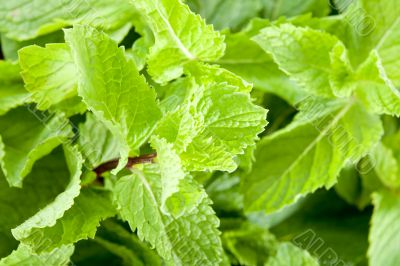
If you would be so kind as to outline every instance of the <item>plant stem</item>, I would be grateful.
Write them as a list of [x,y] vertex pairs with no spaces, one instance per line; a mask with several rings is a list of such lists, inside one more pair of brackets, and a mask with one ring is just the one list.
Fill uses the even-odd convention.
[[[128,161],[125,167],[128,168],[132,167],[133,165],[147,163],[152,163],[154,159],[155,159],[157,155],[155,152],[151,154],[142,155],[138,157],[132,157],[128,158]],[[104,163],[100,165],[93,170],[96,174],[97,177],[101,177],[102,174],[116,168],[119,162],[119,159],[115,159]]]

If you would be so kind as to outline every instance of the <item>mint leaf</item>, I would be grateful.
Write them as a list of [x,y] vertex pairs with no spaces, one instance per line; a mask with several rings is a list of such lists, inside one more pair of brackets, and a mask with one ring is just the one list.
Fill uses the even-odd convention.
[[11,109],[28,102],[29,95],[27,91],[23,88],[23,83],[19,74],[20,70],[19,66],[10,62],[4,61],[0,61],[0,73],[2,73],[0,76],[0,115],[2,115]]
[[58,219],[62,217],[67,210],[71,208],[74,203],[74,199],[80,194],[81,187],[80,184],[80,180],[82,164],[82,157],[77,151],[76,147],[64,146],[64,151],[69,170],[71,175],[71,179],[64,192],[60,193],[51,204],[49,204],[13,230],[13,235],[18,239],[30,237],[35,230],[41,228],[50,227],[54,225]]
[[[383,131],[379,118],[366,112],[363,107],[354,102],[344,103],[339,102],[335,103],[322,104],[311,101],[299,115],[297,119],[287,127],[263,139],[259,144],[255,152],[256,161],[250,174],[245,177],[243,187],[245,195],[245,206],[248,211],[256,211],[265,210],[268,214],[294,202],[302,196],[321,187],[329,188],[334,185],[341,169],[349,162],[356,162],[370,150],[379,140]],[[353,121],[357,121],[357,128],[354,127]]]
[[184,213],[178,218],[165,214],[160,210],[161,202],[160,194],[161,188],[158,181],[160,177],[159,168],[155,165],[153,166],[146,166],[143,171],[135,169],[132,174],[119,179],[114,189],[114,198],[123,219],[128,221],[132,230],[137,230],[139,238],[144,239],[150,243],[165,260],[168,265],[191,265],[195,264],[210,265],[218,264],[221,258],[222,249],[217,228],[219,222],[210,206],[210,200],[206,197],[199,203],[198,207]]
[[260,29],[268,25],[268,23],[261,21],[252,21],[245,30],[237,33],[226,33],[225,40],[227,46],[226,51],[224,56],[216,61],[216,63],[229,70],[237,74],[247,81],[253,83],[255,88],[265,92],[276,94],[290,103],[295,104],[308,95],[292,81],[291,81],[287,75],[280,70],[270,55],[265,52],[261,47],[250,39],[258,33]]
[[[120,0],[115,1],[107,0],[96,1],[92,0],[77,0],[71,1],[55,0],[50,3],[42,0],[29,1],[23,0],[19,0],[11,2],[3,3],[0,12],[0,17],[3,18],[0,22],[0,32],[6,32],[7,37],[21,41],[34,38],[39,36],[53,32],[67,26],[79,23],[85,24],[89,24],[95,27],[99,27],[110,33],[118,33],[123,27],[125,32],[130,29],[125,26],[129,25],[130,17],[134,14],[132,9],[126,1]],[[116,35],[117,39],[122,40],[124,34],[121,36]]]
[[118,140],[92,113],[86,113],[86,122],[79,124],[79,131],[78,146],[82,154],[85,159],[85,165],[89,167],[94,168],[98,166],[102,163],[112,160],[118,157],[119,151],[119,144]]
[[177,218],[185,213],[193,211],[202,200],[205,194],[201,190],[190,184],[190,181],[191,177],[185,173],[182,164],[178,155],[174,149],[172,144],[167,143],[165,139],[161,139],[154,137],[151,142],[157,153],[157,160],[160,167],[160,173],[162,190],[161,197],[161,210],[167,215],[171,214]]
[[71,208],[66,211],[62,217],[58,219],[56,223],[44,228],[34,228],[29,235],[20,234],[20,230],[18,227],[12,230],[14,237],[20,241],[20,242],[30,246],[32,250],[38,253],[44,252],[48,252],[63,245],[67,245],[75,243],[83,239],[94,238],[97,228],[102,220],[104,220],[115,215],[115,211],[112,205],[109,192],[98,189],[86,188],[88,189],[82,189],[80,194],[75,200]]
[[150,88],[143,76],[139,74],[134,63],[126,58],[123,50],[105,34],[90,27],[82,26],[75,26],[74,28],[65,31],[66,38],[78,70],[79,80],[78,93],[89,108],[102,123],[115,135],[119,142],[121,159],[119,170],[126,164],[128,155],[137,155],[140,147],[150,135],[161,114],[156,102],[154,91]]
[[162,261],[155,251],[151,249],[147,243],[140,241],[136,234],[128,232],[129,230],[115,221],[109,219],[103,222],[99,232],[97,232],[96,237],[94,241],[98,243],[104,247],[112,253],[122,258],[124,265],[130,265],[133,263],[136,265],[162,265]]
[[212,25],[206,25],[205,21],[199,16],[191,12],[188,6],[184,4],[179,0],[156,0],[148,1],[142,0],[136,1],[132,1],[132,3],[142,15],[152,30],[155,38],[155,44],[150,50],[148,57],[149,72],[156,81],[160,83],[164,83],[179,77],[183,74],[183,65],[188,62],[194,60],[209,61],[214,60],[222,56],[225,48],[223,41],[223,37],[218,32],[214,31]]
[[395,265],[400,262],[400,257],[398,253],[392,250],[396,245],[400,238],[398,227],[399,212],[400,200],[399,196],[392,192],[388,191],[381,191],[375,193],[373,196],[374,212],[372,218],[369,238],[370,246],[368,251],[368,255],[370,260],[370,265]]
[[386,114],[400,116],[400,92],[394,85],[387,75],[382,65],[382,61],[377,53],[373,51],[365,62],[361,65],[356,74],[359,81],[355,93],[356,97],[363,101],[366,106],[373,112],[381,114]]
[[[166,139],[169,143],[174,143],[176,150],[180,156],[185,167],[191,171],[217,170],[228,171],[234,171],[237,166],[234,160],[235,155],[244,153],[245,148],[252,145],[265,125],[266,110],[252,103],[246,84],[239,78],[231,73],[219,69],[215,67],[201,67],[190,70],[194,74],[193,79],[189,77],[183,80],[179,80],[177,84],[185,84],[186,92],[170,107],[171,109],[160,122],[155,134]],[[172,92],[170,97],[165,97],[164,102],[177,99],[176,94]]]
[[400,66],[399,61],[397,56],[399,52],[400,42],[399,43],[400,32],[399,28],[400,24],[400,19],[396,18],[396,19],[379,42],[375,48],[378,52],[382,59],[382,63],[388,76],[393,82],[396,87],[400,86],[400,79],[399,70]]
[[74,251],[74,247],[71,245],[67,246],[63,246],[55,249],[50,252],[42,253],[38,255],[32,253],[28,246],[21,244],[18,249],[14,251],[8,256],[0,260],[0,266],[10,266],[14,265],[29,266],[43,266],[47,265],[62,266],[68,265],[70,261],[70,257]]
[[262,5],[260,0],[250,0],[246,1],[228,0],[189,0],[188,3],[192,10],[199,14],[206,19],[207,23],[213,24],[216,29],[220,30],[226,28],[230,28],[237,29],[244,25],[249,19],[256,16],[262,9]]
[[[13,237],[11,233],[11,229],[19,225],[48,205],[52,203],[57,196],[64,191],[68,184],[71,175],[69,171],[61,148],[57,148],[53,152],[41,159],[33,166],[32,170],[24,182],[24,188],[19,188],[9,187],[5,178],[2,172],[0,172],[0,203],[1,213],[8,214],[0,216],[0,239],[4,244],[0,246],[0,257],[8,255],[11,251],[17,247],[18,243]],[[54,173],[57,173],[57,178],[54,178]]]
[[312,12],[313,16],[324,16],[328,14],[330,10],[328,2],[323,0],[302,0],[304,1],[298,0],[260,0],[264,7],[263,15],[268,18],[272,19],[276,19],[281,16],[293,16],[298,15],[304,13]]
[[[5,115],[0,117],[0,133],[1,137],[0,148],[0,152],[1,166],[7,179],[8,183],[12,186],[22,187],[23,178],[30,172],[35,161],[48,154],[56,147],[60,144],[67,141],[72,135],[71,127],[67,119],[61,114],[53,115],[42,113],[29,107],[20,107],[9,112]],[[22,120],[25,122],[20,124],[14,124],[17,120]]]
[[25,87],[32,95],[32,100],[38,104],[38,109],[45,110],[52,106],[76,95],[77,93],[77,72],[68,47],[64,44],[49,44],[44,48],[37,46],[29,46],[19,50],[19,60],[22,70],[21,74],[25,83]]
[[332,92],[329,83],[329,77],[331,72],[330,65],[331,65],[329,54],[339,41],[337,38],[327,33],[307,28],[301,28],[288,24],[283,24],[278,27],[274,26],[263,29],[260,34],[253,38],[266,52],[270,53],[281,70],[287,74],[300,86],[307,91],[319,96],[332,97]]
[[297,265],[306,266],[318,266],[319,264],[317,260],[311,256],[308,252],[297,247],[290,243],[282,243],[277,247],[277,252],[275,256],[271,257],[265,265],[268,266],[275,266],[284,265],[293,266]]

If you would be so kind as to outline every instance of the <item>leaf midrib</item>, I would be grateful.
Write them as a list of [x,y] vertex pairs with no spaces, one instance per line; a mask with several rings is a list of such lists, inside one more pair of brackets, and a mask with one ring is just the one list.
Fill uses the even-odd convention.
[[[346,104],[343,108],[334,118],[318,135],[316,139],[309,144],[307,146],[302,153],[298,156],[296,160],[292,162],[290,166],[279,176],[274,183],[283,178],[292,171],[295,166],[299,164],[304,157],[326,136],[330,129],[334,127],[347,113],[351,108],[354,104],[356,102],[352,99],[349,103]],[[252,206],[256,205],[259,201],[263,200],[264,196],[261,196],[258,200],[254,201],[251,205]]]

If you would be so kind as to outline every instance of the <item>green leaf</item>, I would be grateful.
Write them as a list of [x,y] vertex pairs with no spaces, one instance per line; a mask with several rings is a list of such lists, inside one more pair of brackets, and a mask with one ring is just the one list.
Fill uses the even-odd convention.
[[217,59],[222,56],[225,48],[222,36],[218,32],[214,31],[212,26],[206,24],[204,20],[199,16],[192,13],[187,5],[183,4],[181,0],[136,0],[131,2],[144,17],[146,21],[152,30],[155,38],[155,44],[150,50],[148,57],[148,68],[149,72],[156,81],[160,83],[165,83],[178,77],[183,74],[183,65],[192,60],[210,61]]
[[22,70],[21,74],[25,83],[25,87],[32,95],[32,99],[37,105],[38,109],[45,110],[51,106],[77,95],[77,73],[76,68],[71,56],[70,51],[66,44],[47,44],[45,48],[37,46],[27,46],[18,51],[19,56],[19,60]]
[[335,96],[342,98],[346,97],[350,97],[355,89],[354,79],[355,79],[354,75],[354,71],[349,58],[347,50],[343,43],[340,42],[335,45],[330,54],[330,57],[332,70],[329,77],[331,87]]
[[400,87],[400,76],[399,72],[400,68],[400,59],[399,55],[400,51],[400,20],[398,17],[394,23],[386,32],[384,36],[379,43],[375,48],[382,59],[382,64],[388,76],[393,82],[396,87]]
[[49,252],[43,253],[37,255],[32,253],[28,246],[21,244],[18,249],[14,251],[8,256],[0,260],[0,266],[45,266],[49,265],[56,266],[65,266],[69,265],[71,257],[74,251],[74,246],[70,245],[57,248]]
[[281,70],[291,77],[302,89],[314,94],[327,97],[332,97],[332,91],[329,83],[329,79],[331,71],[330,52],[340,42],[337,38],[325,32],[319,31],[313,29],[296,27],[290,24],[283,24],[278,27],[274,26],[263,29],[260,34],[253,38],[266,52],[270,53]]
[[393,83],[388,77],[382,65],[381,59],[376,51],[372,51],[367,60],[361,65],[356,74],[357,83],[356,85],[355,96],[362,101],[367,108],[371,111],[380,114],[386,114],[400,116],[400,91],[395,87]]
[[294,202],[302,196],[312,192],[321,187],[331,188],[335,183],[340,171],[347,163],[356,162],[370,150],[379,140],[383,132],[382,126],[379,117],[368,114],[357,102],[323,102],[313,101],[303,104],[302,110],[295,121],[285,128],[263,139],[259,144],[255,152],[256,161],[250,174],[245,177],[243,188],[245,195],[245,206],[248,211],[265,210],[268,214]]
[[338,195],[348,203],[354,205],[359,209],[362,210],[370,204],[370,195],[371,191],[366,183],[370,180],[367,179],[373,177],[371,172],[371,176],[365,175],[367,174],[360,175],[357,168],[353,167],[354,166],[343,168],[338,178],[338,182],[335,186],[335,190]]
[[381,180],[384,185],[390,188],[395,189],[400,188],[399,162],[395,156],[396,152],[390,148],[385,145],[381,143],[375,147],[372,151],[370,156],[373,161],[374,165],[374,170],[379,179]]
[[232,254],[239,263],[231,263],[234,264],[247,265],[251,266],[264,265],[270,256],[274,254],[278,242],[271,232],[249,223],[243,223],[239,228],[231,229],[224,232],[222,238],[224,245],[224,247],[228,254]]
[[10,62],[0,60],[0,116],[7,112],[11,109],[23,104],[27,102],[29,98],[29,93],[24,89],[22,80],[19,73],[20,69],[18,65]]
[[[357,21],[359,23],[352,30],[358,31],[359,45],[360,49],[358,53],[366,58],[372,49],[381,47],[385,43],[390,46],[395,43],[392,43],[398,31],[398,16],[400,9],[395,0],[382,1],[374,0],[368,1],[364,0],[360,0],[357,12],[360,17]],[[391,62],[394,54],[386,59]],[[397,62],[398,60],[392,61]]]
[[91,188],[86,188],[81,190],[80,194],[75,200],[71,208],[66,211],[62,217],[58,219],[56,223],[50,227],[38,228],[33,229],[29,235],[20,235],[18,228],[12,230],[14,237],[20,241],[20,242],[30,246],[34,252],[40,253],[43,252],[48,252],[63,245],[73,244],[83,239],[94,238],[97,228],[102,220],[111,217],[115,215],[115,209],[113,208],[109,192],[103,190]]
[[184,214],[192,211],[202,200],[204,196],[204,192],[192,185],[191,185],[189,181],[191,177],[185,173],[180,159],[178,155],[175,151],[172,144],[166,142],[166,140],[153,137],[151,141],[152,145],[157,151],[157,159],[160,169],[161,184],[162,188],[161,199],[161,211],[168,215],[172,215],[176,218]]
[[[234,159],[238,154],[243,154],[246,148],[254,144],[258,134],[262,132],[265,125],[266,110],[252,103],[248,90],[241,79],[223,71],[218,74],[218,68],[210,67],[191,70],[196,76],[177,81],[182,87],[178,86],[172,88],[182,90],[183,86],[187,91],[180,96],[177,106],[164,116],[154,134],[166,139],[169,143],[173,143],[187,170],[192,171],[217,170],[226,171],[232,171],[238,168]],[[176,101],[176,93],[173,93],[163,101]]]
[[88,168],[93,169],[101,164],[114,159],[118,157],[119,151],[119,144],[118,139],[114,137],[112,133],[91,113],[86,113],[86,122],[79,124],[79,132],[78,145],[80,150],[82,154],[85,159],[85,164]]
[[67,210],[71,208],[74,203],[74,199],[80,194],[81,187],[80,182],[82,163],[83,160],[76,147],[64,146],[64,152],[71,177],[69,183],[64,192],[60,193],[54,200],[54,201],[38,212],[13,230],[13,234],[17,239],[21,239],[31,237],[35,230],[48,227],[54,226],[57,220],[62,217]]
[[213,24],[216,29],[220,30],[226,28],[238,29],[246,23],[250,19],[257,16],[262,7],[260,0],[249,0],[245,1],[235,0],[189,0],[188,3],[192,10],[201,15],[209,23]]
[[129,232],[129,229],[109,219],[102,223],[94,241],[98,243],[116,255],[122,258],[124,265],[128,266],[133,265],[147,265],[162,266],[162,260],[154,250],[150,249],[149,245],[139,240],[138,236],[134,233]]
[[310,12],[315,16],[323,16],[328,15],[329,11],[330,11],[329,2],[324,0],[260,0],[264,7],[263,15],[266,17],[274,20],[281,16],[294,16]]
[[381,191],[373,194],[373,198],[374,210],[371,223],[369,238],[370,246],[368,252],[369,262],[371,266],[379,266],[383,265],[394,266],[400,264],[400,255],[397,251],[397,244],[400,240],[400,226],[399,222],[400,216],[400,198],[397,193],[386,191]]
[[[0,117],[0,136],[1,134],[0,150],[1,166],[8,181],[11,186],[21,187],[23,179],[30,172],[35,161],[48,154],[57,146],[62,143],[67,142],[69,137],[73,137],[69,121],[63,115],[59,114],[54,115],[38,111],[30,106],[26,106],[15,109]],[[23,123],[14,123],[17,121],[23,121]]]
[[297,247],[290,243],[282,243],[277,247],[277,252],[275,256],[271,257],[265,265],[266,266],[278,266],[282,265],[289,266],[318,266],[319,264],[317,260],[311,256],[308,252]]
[[[10,230],[22,223],[48,205],[52,203],[57,196],[64,191],[68,184],[71,175],[66,164],[62,149],[59,147],[51,153],[38,161],[33,167],[31,172],[24,181],[24,188],[10,188],[7,183],[3,174],[0,170],[0,213],[7,213],[0,217],[0,240],[2,244],[0,247],[0,257],[7,255],[17,247],[18,243],[13,237]],[[54,173],[57,173],[57,178],[54,178]]]
[[64,42],[64,36],[63,31],[59,30],[46,35],[40,36],[36,38],[25,41],[18,41],[11,39],[7,37],[3,33],[0,37],[2,51],[5,59],[13,61],[18,61],[18,50],[27,46],[33,45],[44,46],[48,43],[60,43]]
[[128,221],[132,230],[137,230],[139,238],[144,239],[157,249],[157,252],[164,258],[168,265],[217,265],[221,259],[222,253],[222,249],[218,229],[219,221],[209,204],[210,200],[205,196],[196,208],[183,214],[178,219],[163,213],[160,208],[161,204],[161,193],[162,189],[159,182],[160,176],[158,165],[145,166],[143,173],[140,169],[134,169],[132,174],[119,179],[114,189],[114,198],[123,219]]
[[140,147],[147,139],[153,130],[157,121],[161,117],[161,113],[157,105],[155,92],[149,87],[144,77],[140,75],[133,61],[126,58],[123,50],[104,33],[87,26],[76,26],[72,29],[65,30],[65,37],[70,48],[77,67],[79,80],[78,93],[91,111],[111,132],[119,141],[121,158],[119,166],[116,171],[125,166],[129,155],[137,155]]
[[254,84],[255,88],[265,92],[273,93],[284,99],[290,103],[294,104],[307,96],[307,95],[302,89],[297,86],[295,82],[291,81],[287,75],[280,70],[270,55],[265,52],[261,47],[251,40],[259,31],[262,28],[269,24],[262,22],[263,24],[259,25],[258,21],[253,21],[245,30],[234,34],[230,33],[226,33],[225,37],[226,45],[227,45],[225,55],[220,59],[214,62],[239,75],[245,80]]
[[[56,31],[64,27],[76,24],[89,24],[95,27],[98,27],[110,33],[117,33],[123,29],[127,34],[127,23],[130,27],[130,18],[135,12],[125,0],[74,0],[70,1],[56,0],[49,2],[45,0],[17,0],[10,2],[3,2],[0,11],[0,31],[5,32],[7,37],[20,41],[30,39]],[[122,40],[124,34],[120,35],[117,39]]]

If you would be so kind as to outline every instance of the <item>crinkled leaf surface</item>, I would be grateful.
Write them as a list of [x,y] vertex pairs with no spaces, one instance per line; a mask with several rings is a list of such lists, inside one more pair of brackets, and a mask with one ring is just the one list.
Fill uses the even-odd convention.
[[[71,208],[66,211],[62,217],[58,219],[56,223],[44,228],[35,228],[31,230],[31,234],[27,235],[21,234],[18,228],[12,230],[14,237],[23,243],[31,247],[32,250],[38,253],[47,252],[65,245],[73,244],[83,239],[94,238],[97,228],[102,220],[104,220],[115,215],[115,210],[112,205],[110,194],[108,191],[93,188],[85,188],[87,189],[82,189],[80,194],[75,200]],[[45,240],[47,243],[43,244]]]
[[218,264],[221,259],[222,249],[218,229],[217,229],[219,222],[212,209],[209,205],[211,201],[205,196],[198,206],[198,207],[184,213],[178,218],[163,213],[160,208],[161,204],[161,188],[158,181],[160,177],[159,169],[157,165],[145,166],[144,172],[138,169],[133,171],[132,175],[126,176],[120,179],[117,183],[114,189],[114,198],[122,218],[128,221],[132,230],[137,230],[139,238],[144,239],[157,249],[157,251],[165,260],[170,265],[213,265]]
[[77,67],[79,80],[78,93],[89,108],[99,120],[103,122],[119,141],[121,158],[120,166],[125,166],[128,155],[136,155],[140,147],[148,138],[161,115],[155,99],[156,95],[146,82],[145,78],[139,74],[133,61],[127,59],[122,49],[104,33],[87,26],[75,26],[74,28],[65,31],[67,42],[71,49],[74,61]]
[[199,15],[195,15],[181,0],[135,0],[131,2],[143,16],[153,32],[155,39],[155,44],[150,50],[148,59],[149,71],[155,80],[161,83],[164,83],[176,78],[183,74],[183,65],[188,62],[193,60],[208,61],[214,60],[222,56],[225,48],[223,37],[219,32],[213,30],[212,25],[206,25],[205,21]]
[[64,100],[72,97],[77,94],[77,73],[76,68],[71,56],[69,48],[66,44],[47,44],[46,47],[32,46],[27,46],[18,51],[19,56],[19,60],[22,70],[21,74],[24,80],[26,89],[31,92],[33,101],[37,103],[39,109],[44,110],[48,109],[52,105],[57,104]]
[[70,245],[57,248],[49,252],[43,253],[37,255],[32,253],[28,246],[21,244],[18,249],[14,251],[8,256],[0,260],[0,266],[45,266],[49,265],[60,266],[65,266],[70,264],[70,258],[74,251],[74,246]]

